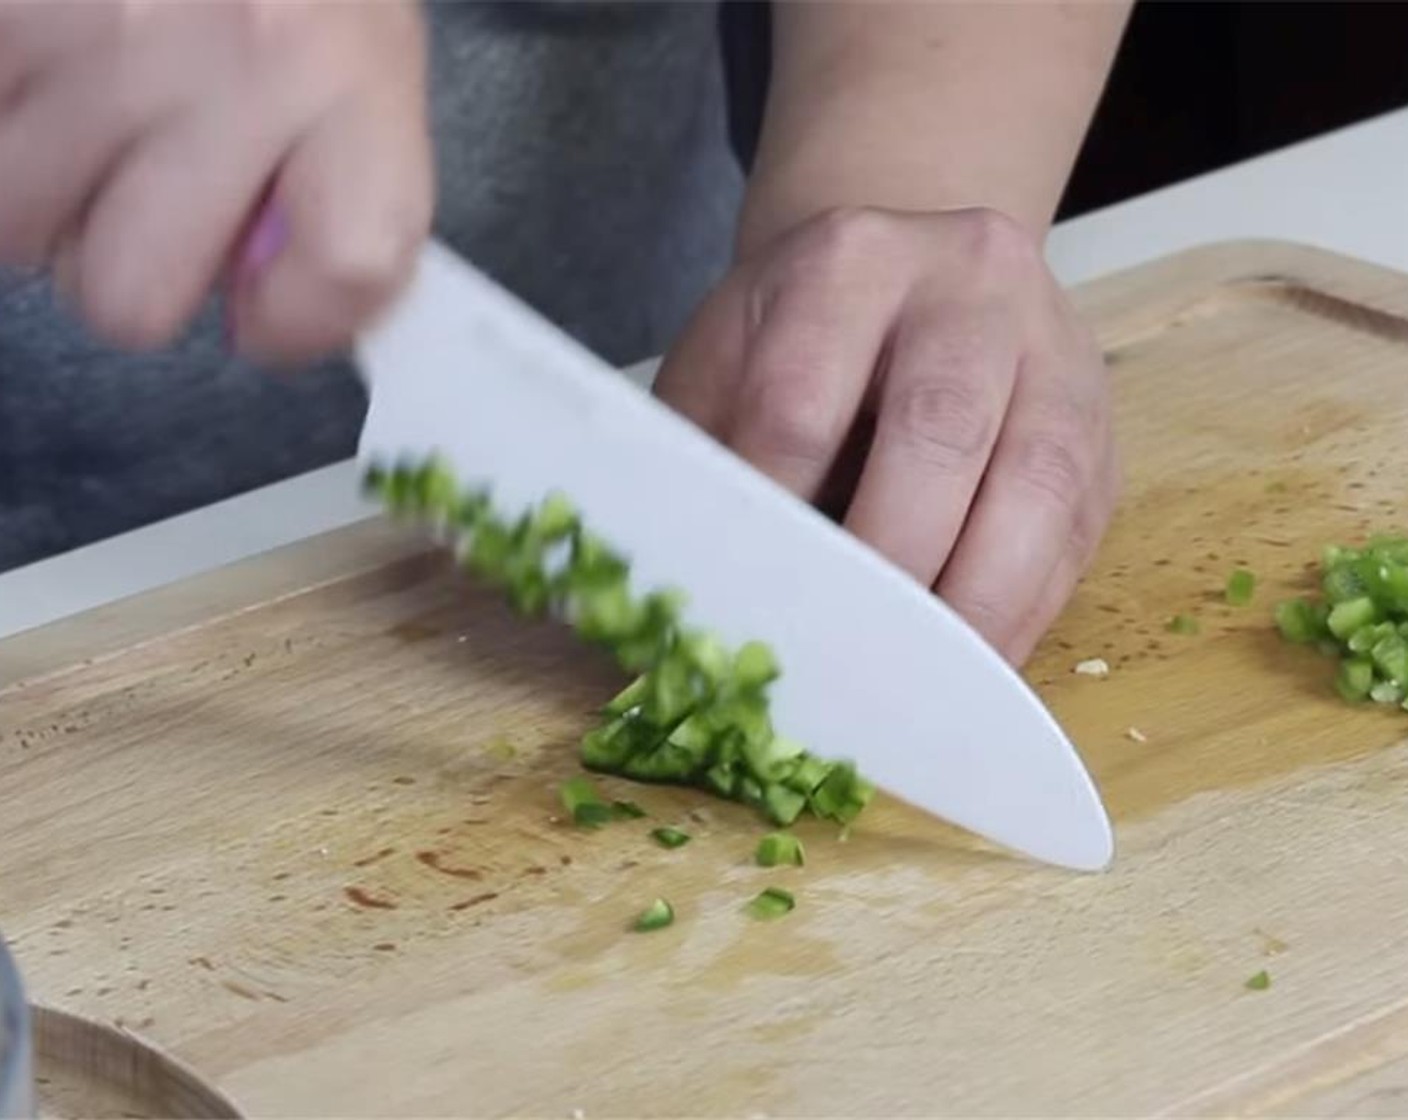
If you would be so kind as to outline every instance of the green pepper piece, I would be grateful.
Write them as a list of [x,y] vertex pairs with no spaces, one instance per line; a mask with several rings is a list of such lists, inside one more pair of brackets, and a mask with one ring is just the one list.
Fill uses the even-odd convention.
[[661,827],[653,830],[649,835],[662,847],[669,849],[676,849],[688,843],[691,838],[688,833],[672,827]]
[[578,529],[578,516],[574,507],[563,494],[553,493],[541,504],[533,516],[531,525],[532,533],[543,541],[554,542],[569,538]]
[[682,720],[674,729],[669,737],[670,741],[696,758],[701,764],[710,758],[714,748],[715,734],[706,718],[696,710]]
[[673,724],[684,718],[697,704],[690,665],[676,649],[667,654],[649,675],[645,696],[642,702],[642,713],[645,718],[656,724]]
[[642,675],[635,679],[615,696],[603,709],[605,714],[613,718],[621,717],[639,707],[645,695],[647,687],[647,678]]
[[1325,596],[1332,606],[1364,596],[1364,588],[1351,559],[1341,559],[1326,571],[1322,581],[1322,585]]
[[473,532],[483,518],[490,515],[490,507],[487,495],[481,492],[467,495],[460,499],[453,515],[453,520],[457,528],[465,532]]
[[1225,596],[1228,603],[1234,606],[1244,606],[1249,604],[1254,596],[1256,579],[1254,573],[1247,569],[1240,568],[1233,571],[1228,578],[1225,591]]
[[760,696],[755,695],[746,697],[737,697],[731,703],[716,710],[716,715],[726,720],[729,728],[739,736],[742,743],[754,751],[764,751],[773,738],[773,729],[768,714],[766,701]]
[[502,586],[512,550],[512,536],[501,522],[487,516],[482,518],[473,535],[465,560],[466,565],[475,575],[496,586]]
[[550,597],[550,589],[547,577],[539,568],[523,564],[511,564],[507,573],[508,594],[511,606],[521,615],[532,617],[541,615],[547,607]]
[[728,655],[722,644],[708,634],[690,633],[683,636],[680,643],[681,652],[688,662],[703,679],[710,691],[717,690],[727,678],[729,667]]
[[1322,568],[1327,570],[1346,564],[1352,565],[1359,557],[1359,553],[1354,549],[1342,546],[1330,544],[1323,547],[1321,553],[1321,560]]
[[561,801],[570,818],[579,826],[594,829],[610,821],[613,817],[612,810],[600,797],[594,785],[585,777],[577,776],[563,783],[559,791]]
[[434,458],[426,464],[420,479],[420,504],[422,508],[447,520],[454,520],[459,500],[457,482],[448,465],[443,459]]
[[571,563],[575,579],[580,585],[600,587],[618,583],[628,577],[629,569],[624,559],[617,554],[595,535],[580,530],[573,538]]
[[1397,536],[1378,536],[1370,539],[1368,550],[1383,560],[1400,567],[1408,567],[1408,538]]
[[1281,601],[1275,606],[1274,616],[1277,627],[1284,638],[1293,643],[1308,644],[1326,636],[1328,631],[1325,622],[1327,614],[1322,605],[1315,604],[1303,598]]
[[628,589],[624,584],[614,584],[581,591],[575,594],[576,617],[574,621],[576,631],[584,640],[608,643],[630,634],[639,620],[639,608],[631,601]]
[[1345,644],[1349,651],[1355,653],[1367,653],[1383,639],[1397,633],[1392,623],[1378,623],[1361,627],[1353,633]]
[[824,782],[833,768],[832,764],[823,761],[813,756],[807,755],[801,758],[796,767],[785,781],[790,788],[809,796]]
[[738,789],[738,779],[736,773],[730,765],[719,763],[709,768],[704,775],[704,783],[706,787],[719,796],[728,799],[732,799],[736,797]]
[[620,768],[620,773],[635,780],[656,783],[685,784],[693,774],[692,755],[666,741],[653,750],[629,754]]
[[1382,677],[1389,681],[1401,684],[1408,683],[1408,643],[1394,631],[1375,643],[1370,653],[1371,659]]
[[1182,635],[1193,635],[1198,633],[1200,628],[1198,620],[1190,615],[1181,613],[1172,617],[1166,625],[1166,631]]
[[779,781],[796,769],[797,761],[803,753],[802,746],[789,738],[774,735],[768,738],[743,738],[741,746],[743,756],[754,776],[765,782]]
[[605,772],[614,772],[622,765],[630,752],[632,743],[625,724],[619,721],[592,730],[585,735],[580,745],[580,754],[583,764],[590,769]]
[[786,826],[795,822],[808,803],[806,796],[780,783],[775,782],[764,787],[762,802],[764,810],[771,821],[776,824]]
[[776,887],[767,887],[749,903],[748,910],[753,917],[760,920],[771,920],[782,916],[792,911],[795,907],[794,895],[782,888]]
[[1374,703],[1386,705],[1399,704],[1404,700],[1405,694],[1403,686],[1395,681],[1378,681],[1370,688],[1369,697]]
[[1363,596],[1338,602],[1330,611],[1327,621],[1327,626],[1332,635],[1343,641],[1348,640],[1355,631],[1377,621],[1377,610],[1371,598]]
[[672,907],[669,902],[662,898],[656,898],[649,906],[638,915],[634,923],[634,929],[639,932],[650,932],[668,927],[673,923],[675,915]]
[[604,804],[588,802],[577,806],[573,814],[573,822],[580,827],[595,829],[607,824],[613,819],[613,815],[609,807]]
[[770,648],[765,643],[753,641],[747,643],[740,648],[735,656],[733,670],[734,682],[740,690],[756,690],[777,679],[780,674],[780,669]]
[[399,462],[391,469],[384,488],[385,501],[393,512],[399,514],[411,512],[414,507],[417,472],[409,463]]
[[1387,554],[1371,553],[1360,559],[1356,571],[1366,592],[1382,608],[1401,612],[1408,608],[1408,569]]
[[1336,679],[1336,687],[1342,697],[1351,703],[1361,701],[1367,697],[1374,683],[1374,668],[1372,662],[1364,658],[1350,658],[1341,663]]
[[763,837],[758,844],[755,854],[755,860],[760,866],[771,867],[781,865],[803,866],[805,862],[805,853],[803,845],[797,837],[785,832],[774,832]]
[[818,816],[833,819],[842,824],[850,823],[867,804],[875,792],[873,786],[859,778],[852,764],[840,763],[834,766],[824,782],[814,792],[811,799],[812,809]]

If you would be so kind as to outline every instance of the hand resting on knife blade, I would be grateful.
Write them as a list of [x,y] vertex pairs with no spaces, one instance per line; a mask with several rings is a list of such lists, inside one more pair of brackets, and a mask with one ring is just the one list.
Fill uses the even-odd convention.
[[1108,526],[1119,483],[1105,370],[1099,349],[1042,260],[1041,245],[1124,24],[1123,5],[886,5],[804,4],[776,6],[773,84],[732,272],[704,304],[667,358],[656,386],[661,396],[797,494],[836,508],[849,528],[938,593],[1014,663],[1022,663],[1068,600]]

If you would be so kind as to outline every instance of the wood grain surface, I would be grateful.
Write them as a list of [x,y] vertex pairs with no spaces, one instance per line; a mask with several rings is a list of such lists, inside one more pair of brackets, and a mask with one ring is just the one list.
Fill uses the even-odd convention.
[[[575,741],[617,681],[613,670],[550,626],[521,624],[395,528],[362,525],[0,643],[0,920],[36,998],[143,1034],[191,1065],[254,1116],[849,1116],[1404,1115],[1408,1110],[1408,714],[1344,707],[1328,688],[1329,663],[1281,644],[1268,620],[1274,600],[1303,585],[1322,544],[1400,527],[1408,416],[1408,278],[1295,246],[1217,245],[1098,282],[1078,294],[1100,328],[1114,375],[1128,483],[1121,513],[1091,577],[1027,671],[1090,764],[1117,825],[1118,861],[1106,875],[1073,875],[1015,860],[882,798],[848,839],[807,826],[808,866],[771,873],[749,865],[761,825],[745,810],[686,792],[631,789],[653,818],[585,834],[556,821],[555,784],[575,770]],[[799,909],[773,924],[749,920],[742,904],[770,882],[795,889]],[[676,903],[677,925],[649,936],[627,932],[633,915],[658,893]],[[1255,604],[1236,610],[1220,601],[1227,572],[1245,563],[1261,576]],[[694,843],[665,853],[645,837],[653,822],[687,827]],[[1196,636],[1164,630],[1178,611],[1201,619]],[[1090,656],[1112,665],[1103,681],[1071,672]],[[1261,968],[1273,978],[1266,992],[1244,987]]]

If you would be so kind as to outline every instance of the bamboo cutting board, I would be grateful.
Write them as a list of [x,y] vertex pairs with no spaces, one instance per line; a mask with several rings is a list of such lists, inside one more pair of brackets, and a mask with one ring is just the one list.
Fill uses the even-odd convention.
[[[655,818],[585,834],[554,821],[556,783],[574,771],[575,739],[617,682],[613,671],[551,627],[522,625],[395,529],[366,524],[0,644],[0,873],[0,920],[37,998],[150,1036],[255,1115],[813,1116],[1243,1114],[1394,1114],[1408,1109],[1408,714],[1345,708],[1328,689],[1327,662],[1280,644],[1268,616],[1325,544],[1397,527],[1408,413],[1408,278],[1309,250],[1260,242],[1200,250],[1086,287],[1079,296],[1100,327],[1115,378],[1128,481],[1122,512],[1094,571],[1028,671],[1093,768],[1116,822],[1120,855],[1111,873],[1082,877],[1018,862],[883,800],[844,844],[830,828],[804,827],[808,867],[773,873],[749,865],[760,825],[746,810],[680,791],[630,790]],[[774,881],[795,889],[800,905],[786,920],[760,925],[740,913],[750,895]],[[646,937],[625,931],[635,912],[658,893],[675,901],[677,925]],[[1241,563],[1262,577],[1254,606],[1236,611],[1219,601],[1226,573]],[[682,824],[695,841],[663,853],[644,837],[651,823]],[[1076,661],[1099,656],[1113,667],[1107,680],[1073,674]],[[1163,630],[1177,611],[1202,619],[1193,637]],[[1272,987],[1250,992],[1243,982],[1265,967]]]

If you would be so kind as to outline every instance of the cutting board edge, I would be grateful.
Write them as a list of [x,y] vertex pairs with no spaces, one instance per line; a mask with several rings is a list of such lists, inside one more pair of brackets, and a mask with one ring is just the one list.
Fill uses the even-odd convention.
[[1092,279],[1070,290],[1072,301],[1094,326],[1097,334],[1108,347],[1123,337],[1146,329],[1151,322],[1168,316],[1190,301],[1206,297],[1211,288],[1253,281],[1278,282],[1306,287],[1392,314],[1408,315],[1408,298],[1402,282],[1406,273],[1309,243],[1266,238],[1246,238],[1206,242]]
[[163,636],[213,622],[237,612],[360,575],[430,551],[430,542],[392,523],[375,516],[138,593],[0,640],[0,697],[8,689],[107,657]]

